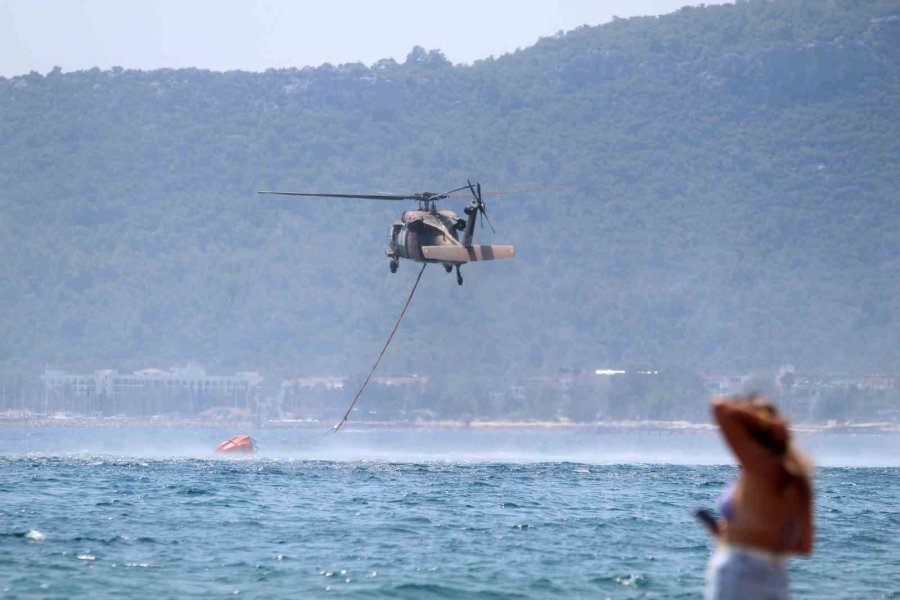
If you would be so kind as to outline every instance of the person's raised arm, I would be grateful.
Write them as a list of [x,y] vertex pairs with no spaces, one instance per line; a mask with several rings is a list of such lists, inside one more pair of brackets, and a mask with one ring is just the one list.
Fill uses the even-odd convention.
[[762,416],[751,406],[746,403],[719,396],[712,399],[712,411],[726,441],[742,466],[747,470],[759,472],[770,472],[778,468],[778,461],[774,452],[764,447],[750,435],[750,429],[769,430],[773,437],[786,437],[786,424],[779,419]]

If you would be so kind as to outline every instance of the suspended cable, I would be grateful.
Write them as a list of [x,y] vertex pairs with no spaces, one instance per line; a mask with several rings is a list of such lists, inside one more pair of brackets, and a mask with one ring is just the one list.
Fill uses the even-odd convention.
[[423,263],[422,267],[418,275],[401,312],[377,359],[373,365],[368,375],[362,384],[342,418],[329,432],[337,432],[347,421],[358,400],[369,383],[401,323],[415,293],[427,265],[427,263]]

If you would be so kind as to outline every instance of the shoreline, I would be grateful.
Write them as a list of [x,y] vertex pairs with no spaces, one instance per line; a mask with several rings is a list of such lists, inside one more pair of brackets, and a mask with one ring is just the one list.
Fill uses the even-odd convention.
[[[564,421],[532,421],[486,420],[466,421],[454,420],[414,421],[360,421],[348,421],[346,426],[374,430],[455,430],[486,431],[581,431],[601,433],[628,433],[632,432],[670,434],[711,432],[716,430],[715,424],[707,423],[696,423],[685,421],[600,421],[579,423]],[[319,429],[333,426],[334,422],[309,419],[303,420],[272,420],[261,422],[242,420],[151,419],[143,418],[41,418],[0,415],[0,428],[148,428],[171,429]],[[872,423],[793,424],[792,429],[799,434],[900,434],[900,423],[886,422]]]

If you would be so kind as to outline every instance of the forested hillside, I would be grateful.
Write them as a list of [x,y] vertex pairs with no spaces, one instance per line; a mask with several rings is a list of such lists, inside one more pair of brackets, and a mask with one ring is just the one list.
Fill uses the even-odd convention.
[[665,17],[619,20],[558,35],[510,55],[466,65],[451,65],[438,50],[413,49],[406,61],[248,72],[97,70],[0,78],[0,359],[4,371],[36,372],[46,365],[74,369],[164,367],[194,359],[212,369],[259,370],[271,381],[307,374],[359,374],[369,367],[411,287],[418,266],[405,262],[393,277],[383,253],[389,226],[406,204],[257,197],[263,188],[356,193],[442,191],[479,179],[487,190],[560,185],[549,192],[497,197],[487,207],[498,234],[478,230],[476,241],[517,244],[517,260],[466,266],[463,288],[439,268],[430,268],[382,371],[419,374],[442,378],[510,376],[568,368],[686,365],[696,369],[753,371],[788,362],[809,372],[897,373],[900,347],[900,1],[779,0],[681,10]]

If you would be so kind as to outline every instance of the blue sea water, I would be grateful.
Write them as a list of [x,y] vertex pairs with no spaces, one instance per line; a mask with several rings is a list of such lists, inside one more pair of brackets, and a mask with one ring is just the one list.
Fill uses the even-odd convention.
[[[237,432],[200,430],[5,429],[0,444],[0,596],[14,598],[226,598],[700,598],[711,544],[692,517],[693,508],[710,505],[735,472],[715,435],[577,434],[570,432],[348,431],[321,441],[308,431],[257,431],[262,452],[251,458],[225,458],[210,452],[215,443]],[[817,527],[815,556],[791,561],[792,591],[795,598],[900,598],[900,468],[897,464],[898,436],[815,437],[803,441],[819,464],[816,474]],[[858,466],[867,457],[875,466]]]

